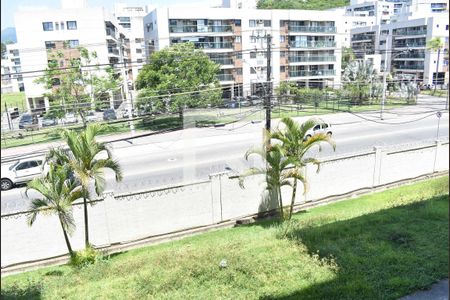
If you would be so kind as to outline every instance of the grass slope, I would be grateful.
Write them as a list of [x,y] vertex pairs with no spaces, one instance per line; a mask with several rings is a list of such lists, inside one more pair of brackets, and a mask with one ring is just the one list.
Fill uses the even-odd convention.
[[[394,299],[426,287],[448,275],[448,176],[438,178],[312,209],[296,215],[290,224],[267,221],[240,227],[215,231],[177,241],[130,251],[112,256],[82,269],[73,269],[67,266],[51,267],[2,278],[1,299],[250,299]],[[220,268],[219,264],[222,259],[227,259],[227,268]]]
[[350,4],[350,0],[332,0],[334,1],[326,0],[259,0],[257,6],[258,8],[263,9],[291,9],[314,10],[325,10],[338,7],[342,7]]
[[26,110],[25,96],[25,92],[19,92],[17,93],[7,93],[1,94],[1,109],[0,107],[2,114],[5,110],[5,102],[8,108],[12,108],[16,107],[22,112]]

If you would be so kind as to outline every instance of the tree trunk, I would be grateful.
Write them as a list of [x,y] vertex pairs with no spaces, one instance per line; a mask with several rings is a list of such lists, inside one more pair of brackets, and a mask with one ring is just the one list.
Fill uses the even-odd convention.
[[293,191],[292,192],[291,204],[290,208],[289,217],[288,219],[290,220],[292,216],[294,204],[295,202],[297,186],[297,179],[294,179]]
[[86,249],[90,244],[89,241],[89,237],[88,220],[88,213],[87,204],[87,200],[85,196],[83,196],[84,215],[84,219],[85,233],[85,245]]
[[278,187],[278,194],[280,209],[280,216],[282,221],[284,221],[284,215],[283,204],[282,200],[281,187]]
[[440,53],[440,49],[438,49],[438,53],[437,62],[436,69],[435,84],[434,86],[433,97],[434,95],[435,94],[438,81],[438,69],[439,65]]
[[73,257],[73,251],[67,234],[66,230],[64,228],[63,222],[61,217],[59,214],[59,218],[61,226],[63,231],[64,237],[70,256]]

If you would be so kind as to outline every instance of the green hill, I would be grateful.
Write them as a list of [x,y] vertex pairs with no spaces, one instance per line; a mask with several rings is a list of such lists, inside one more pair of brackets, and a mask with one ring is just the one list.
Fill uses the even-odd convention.
[[333,1],[327,0],[259,0],[257,6],[260,9],[292,9],[315,10],[322,10],[349,5],[350,0],[331,0]]

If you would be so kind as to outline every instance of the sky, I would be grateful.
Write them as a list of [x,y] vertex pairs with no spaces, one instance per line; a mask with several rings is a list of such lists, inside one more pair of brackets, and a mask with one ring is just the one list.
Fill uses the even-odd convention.
[[[38,0],[40,1],[32,0],[1,0],[1,28],[2,30],[8,27],[14,27],[14,14],[19,8],[32,6],[33,7],[37,7],[60,8],[60,0]],[[97,7],[102,6],[113,11],[114,3],[117,2],[126,3],[132,5],[153,5],[157,7],[166,6],[181,5],[185,6],[190,5],[195,1],[195,4],[204,3],[206,7],[211,3],[218,2],[213,0],[196,0],[192,1],[186,0],[120,0],[116,1],[106,0],[87,0],[88,7]]]

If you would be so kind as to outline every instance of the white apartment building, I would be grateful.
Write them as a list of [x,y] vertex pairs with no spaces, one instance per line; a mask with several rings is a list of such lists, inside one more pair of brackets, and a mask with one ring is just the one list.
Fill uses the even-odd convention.
[[[18,42],[21,67],[28,108],[31,111],[41,111],[48,108],[48,100],[42,96],[46,91],[44,86],[33,81],[41,75],[48,65],[49,57],[51,51],[64,48],[64,58],[60,60],[60,66],[65,68],[67,61],[67,55],[71,55],[73,59],[79,56],[78,46],[84,46],[89,52],[96,51],[98,58],[92,61],[93,65],[99,63],[101,69],[108,65],[116,65],[123,62],[123,57],[128,55],[127,46],[124,42],[125,37],[113,15],[102,8],[87,8],[84,0],[71,1],[63,0],[61,9],[47,9],[36,12],[36,9],[19,11],[15,15],[15,24]],[[111,101],[111,106],[117,107],[122,99],[121,95],[115,95],[115,101]]]
[[219,79],[225,90],[224,97],[228,98],[238,95],[246,96],[265,92],[261,86],[266,80],[267,61],[266,56],[267,43],[264,37],[270,34],[272,38],[272,54],[271,58],[272,72],[272,81],[276,87],[281,81],[292,81],[304,86],[335,86],[340,83],[342,35],[338,34],[343,27],[342,18],[333,11],[271,10],[216,8],[209,8],[200,10],[185,8],[157,8],[144,17],[144,35],[148,58],[155,51],[176,43],[193,42],[196,48],[201,49],[215,61],[221,65]]
[[24,91],[23,76],[21,73],[21,63],[19,55],[19,49],[18,44],[6,44],[6,58],[2,59],[1,66],[1,79],[2,77],[1,86],[1,93],[5,93],[20,92]]
[[114,6],[114,16],[116,17],[118,24],[125,35],[125,42],[129,44],[129,57],[126,58],[127,68],[127,78],[130,90],[134,90],[134,79],[136,79],[138,73],[146,61],[145,53],[144,32],[143,19],[150,11],[154,9],[147,5],[141,6],[132,6],[122,3],[116,3]]
[[408,7],[411,11],[406,10],[391,19],[391,23],[387,24],[352,29],[352,47],[359,58],[363,58],[367,55],[372,55],[377,54],[381,56],[379,69],[384,70],[385,58],[387,55],[386,65],[387,71],[393,74],[410,74],[417,82],[425,84],[433,84],[435,81],[438,53],[427,49],[427,42],[433,38],[437,37],[441,38],[445,45],[439,58],[438,83],[448,83],[448,59],[445,54],[448,49],[449,23],[448,18],[448,11],[444,10],[442,3],[448,1],[434,1],[420,0],[420,3],[415,0]]

